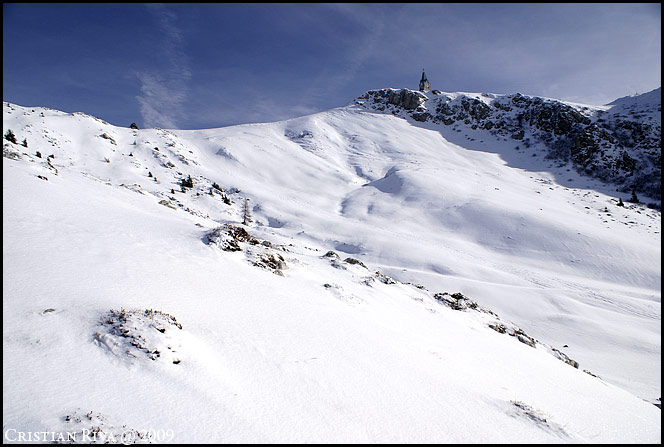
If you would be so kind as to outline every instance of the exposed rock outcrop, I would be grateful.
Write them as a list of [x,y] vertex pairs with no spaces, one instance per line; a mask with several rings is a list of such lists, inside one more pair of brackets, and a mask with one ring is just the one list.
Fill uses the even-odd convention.
[[414,110],[421,106],[429,98],[422,92],[406,89],[384,89],[380,90],[371,90],[358,99],[371,99],[377,110],[385,110],[380,105],[393,105],[408,110]]
[[661,202],[661,101],[659,89],[639,97],[623,98],[605,107],[583,106],[545,98],[528,96],[518,93],[510,95],[472,94],[431,92],[428,96],[421,92],[407,89],[382,89],[369,91],[357,99],[355,103],[366,108],[409,118],[419,122],[428,122],[445,125],[465,126],[468,131],[487,131],[496,138],[512,140],[525,150],[540,142],[546,147],[548,159],[571,163],[578,172],[617,185],[619,191],[641,193]]
[[284,276],[283,271],[289,268],[283,256],[274,250],[283,251],[283,247],[274,245],[270,242],[266,240],[260,240],[246,231],[243,227],[231,224],[227,224],[214,229],[204,236],[204,240],[206,244],[216,246],[224,251],[233,252],[244,252],[249,262],[254,266],[262,268],[280,276]]

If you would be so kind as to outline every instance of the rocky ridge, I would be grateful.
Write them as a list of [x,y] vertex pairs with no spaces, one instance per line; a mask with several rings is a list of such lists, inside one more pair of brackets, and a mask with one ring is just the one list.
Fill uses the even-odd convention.
[[368,109],[413,119],[417,122],[439,124],[446,126],[465,126],[468,131],[485,131],[499,139],[513,140],[516,147],[527,150],[536,145],[544,146],[547,159],[570,164],[580,173],[616,185],[618,191],[642,194],[659,202],[650,205],[656,208],[661,208],[661,88],[639,96],[622,98],[606,106],[590,106],[569,103],[552,99],[528,96],[518,93],[509,95],[457,93],[446,93],[435,90],[426,93],[407,89],[380,89],[369,91],[355,100],[355,104]]

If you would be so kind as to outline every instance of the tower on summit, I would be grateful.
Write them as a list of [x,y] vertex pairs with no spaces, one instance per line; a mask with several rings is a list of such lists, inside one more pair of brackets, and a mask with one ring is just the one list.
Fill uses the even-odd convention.
[[428,80],[424,71],[424,69],[422,75],[420,82],[419,83],[419,91],[425,92],[430,90],[430,84]]

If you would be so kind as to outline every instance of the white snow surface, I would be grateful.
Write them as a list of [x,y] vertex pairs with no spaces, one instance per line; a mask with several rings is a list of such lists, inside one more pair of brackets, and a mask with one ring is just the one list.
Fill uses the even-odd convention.
[[647,122],[652,122],[661,125],[661,87],[649,92],[620,98],[610,103],[606,106],[610,116],[644,120]]
[[[661,411],[654,404],[661,395],[661,213],[636,203],[618,207],[616,189],[513,149],[513,142],[466,136],[452,130],[349,106],[285,121],[201,130],[134,129],[115,127],[89,115],[3,103],[3,134],[11,128],[20,144],[3,141],[3,425],[5,442],[40,441],[55,434],[98,430],[103,440],[124,435],[139,441],[253,443],[416,443],[661,443]],[[240,243],[241,251],[223,251],[206,236],[226,223],[241,227],[265,244]],[[434,294],[459,292],[490,312],[445,307]],[[534,347],[488,327],[499,322],[522,330],[537,342]],[[275,270],[253,264],[269,253],[281,255],[288,267]],[[241,226],[244,199],[250,199],[253,223]],[[578,363],[578,369],[560,360],[550,348],[556,348]],[[195,186],[182,193],[179,182],[190,175]],[[210,188],[213,182],[222,188],[231,205]]]

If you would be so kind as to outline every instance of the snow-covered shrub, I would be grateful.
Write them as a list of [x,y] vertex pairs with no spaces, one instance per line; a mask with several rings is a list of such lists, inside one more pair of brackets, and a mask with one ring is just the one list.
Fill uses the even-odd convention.
[[283,273],[280,271],[287,269],[288,267],[285,260],[281,254],[268,252],[265,252],[257,255],[257,260],[251,262],[253,265],[267,269],[273,271],[273,273],[283,276]]
[[229,224],[227,224],[216,228],[206,235],[208,245],[212,244],[216,245],[225,251],[241,251],[240,242],[247,243],[251,245],[257,245],[262,242],[247,232],[244,228]]
[[397,284],[397,281],[379,271],[375,271],[375,276],[378,280],[384,284],[390,285],[393,284]]
[[190,174],[187,179],[182,179],[180,184],[182,192],[186,192],[186,188],[193,188],[193,179],[192,181]]
[[326,254],[321,257],[327,259],[328,259],[331,265],[336,268],[338,269],[345,270],[346,268],[341,261],[339,255],[335,252],[331,250],[326,253]]
[[244,250],[250,263],[255,266],[269,270],[276,274],[283,276],[282,271],[288,268],[285,260],[282,255],[273,251],[274,247],[283,251],[283,247],[276,247],[270,242],[266,240],[261,240],[251,235],[242,227],[230,224],[226,224],[213,230],[204,237],[208,245],[215,245],[225,251],[235,252]]
[[114,145],[117,145],[116,141],[109,135],[106,133],[104,133],[100,135],[100,137],[105,139],[109,140],[110,143]]
[[557,358],[574,367],[578,369],[579,365],[580,364],[576,361],[575,361],[568,356],[566,354],[555,348],[551,348],[551,349],[553,353]]
[[[512,332],[508,335],[514,336],[521,342],[530,346],[534,348],[536,343],[535,339],[527,335],[522,329],[518,328],[512,330]],[[578,363],[577,366],[578,368]]]
[[155,432],[148,430],[138,430],[112,422],[108,416],[92,410],[87,412],[80,409],[66,413],[62,420],[63,424],[58,428],[44,433],[43,441],[50,441],[56,444],[124,444],[151,443],[155,440]]
[[16,139],[15,135],[11,129],[8,129],[4,136],[4,137],[6,140],[16,144],[18,144],[16,140]]
[[11,144],[7,143],[3,145],[3,157],[8,158],[14,160],[20,160],[22,157],[20,153],[13,150],[12,150]]
[[353,258],[349,257],[345,259],[344,262],[353,265],[357,265],[367,268],[360,260]]
[[177,339],[177,332],[182,330],[182,325],[171,315],[154,309],[134,310],[127,311],[123,308],[118,311],[112,309],[101,318],[100,323],[101,329],[95,333],[94,342],[99,346],[105,348],[117,356],[123,358],[145,358],[155,361],[159,359],[166,359],[174,364],[179,364],[182,360],[175,354],[180,345]]
[[447,291],[442,293],[435,293],[434,298],[443,304],[455,310],[461,310],[472,309],[474,310],[478,308],[478,304],[464,296],[462,293],[458,292],[450,294]]

